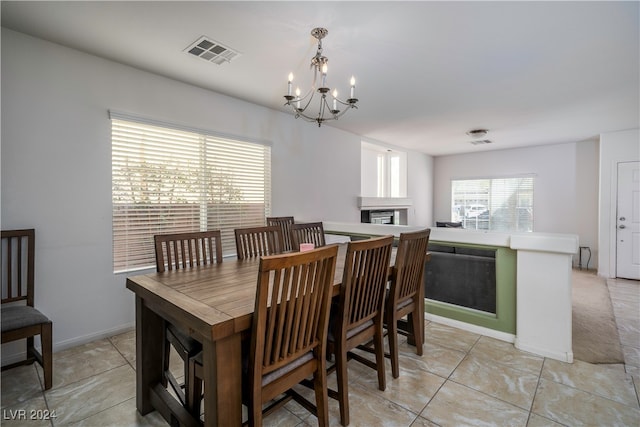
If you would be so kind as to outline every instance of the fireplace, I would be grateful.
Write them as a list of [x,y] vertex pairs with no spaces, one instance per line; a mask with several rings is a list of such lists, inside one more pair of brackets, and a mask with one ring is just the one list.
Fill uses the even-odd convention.
[[363,197],[358,197],[358,206],[361,212],[361,223],[396,225],[408,225],[408,213],[409,209],[412,205],[412,200],[407,198]]
[[396,220],[399,219],[399,214],[394,210],[361,210],[361,223],[384,224],[397,224]]

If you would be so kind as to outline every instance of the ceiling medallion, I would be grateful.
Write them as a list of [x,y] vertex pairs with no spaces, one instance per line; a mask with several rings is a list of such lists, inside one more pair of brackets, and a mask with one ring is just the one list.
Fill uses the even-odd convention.
[[[318,40],[318,46],[316,55],[311,58],[311,67],[313,70],[313,80],[312,85],[308,92],[302,97],[300,87],[296,88],[295,95],[292,95],[292,86],[293,74],[289,73],[287,95],[284,96],[287,102],[284,104],[292,107],[296,118],[301,117],[310,122],[317,122],[319,127],[326,121],[331,120],[336,120],[343,115],[351,108],[357,108],[358,99],[354,97],[355,85],[355,79],[352,75],[350,82],[350,97],[344,101],[338,98],[338,93],[335,88],[331,94],[332,105],[330,105],[326,95],[332,90],[327,85],[327,69],[328,58],[322,55],[322,39],[328,34],[328,30],[324,28],[315,28],[311,31],[311,35]],[[317,107],[317,113],[311,110],[312,102],[316,94],[319,94],[319,103],[316,103]],[[318,75],[322,76],[321,77],[320,87],[317,86]]]

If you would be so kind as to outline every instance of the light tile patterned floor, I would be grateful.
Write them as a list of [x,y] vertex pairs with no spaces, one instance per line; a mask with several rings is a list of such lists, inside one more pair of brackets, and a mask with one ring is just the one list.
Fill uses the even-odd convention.
[[[625,365],[594,365],[578,361],[568,364],[518,351],[511,344],[435,323],[426,323],[427,340],[422,358],[406,342],[402,345],[400,379],[393,380],[387,368],[387,390],[378,391],[375,372],[354,361],[349,363],[351,426],[475,426],[484,425],[507,426],[640,426],[640,285],[637,281],[609,280],[608,284],[625,357]],[[41,390],[42,372],[35,365],[16,368],[2,373],[2,425],[55,426],[167,426],[165,422],[156,412],[141,418],[135,408],[135,339],[133,331],[57,353],[54,357],[54,386],[44,394]],[[266,419],[264,424],[282,427],[316,425],[316,419],[295,403],[290,403]],[[338,403],[330,399],[331,425],[339,425]],[[29,420],[31,414],[41,418],[47,411],[57,417],[50,420]],[[330,386],[335,385],[335,373],[330,378]]]

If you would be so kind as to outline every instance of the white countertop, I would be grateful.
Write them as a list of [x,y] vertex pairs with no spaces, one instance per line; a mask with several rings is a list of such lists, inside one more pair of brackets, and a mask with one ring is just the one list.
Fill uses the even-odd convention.
[[[579,245],[578,236],[573,234],[543,233],[536,232],[526,233],[508,233],[437,227],[431,227],[430,241],[437,241],[508,247],[515,250],[521,250],[564,253],[577,253]],[[391,234],[397,237],[402,233],[423,230],[425,226],[388,225],[378,224],[356,223],[322,222],[325,232],[351,233],[360,234],[383,235]]]

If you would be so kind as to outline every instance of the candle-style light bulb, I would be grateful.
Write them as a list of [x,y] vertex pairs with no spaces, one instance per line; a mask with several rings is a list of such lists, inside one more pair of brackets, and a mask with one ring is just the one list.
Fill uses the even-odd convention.
[[350,98],[353,99],[354,97],[355,82],[355,78],[353,75],[350,80],[351,90],[350,94]]
[[326,63],[324,63],[322,67],[322,76],[323,80],[322,83],[323,87],[326,87],[326,77],[328,68]]
[[289,73],[288,78],[288,94],[290,97],[291,93],[292,87],[293,74],[291,73]]
[[296,90],[296,100],[297,98],[296,106],[299,110],[300,106],[300,94],[301,92],[299,87],[297,87]]
[[337,98],[338,92],[337,94],[337,89],[334,89],[333,94],[333,110],[337,110]]

